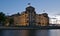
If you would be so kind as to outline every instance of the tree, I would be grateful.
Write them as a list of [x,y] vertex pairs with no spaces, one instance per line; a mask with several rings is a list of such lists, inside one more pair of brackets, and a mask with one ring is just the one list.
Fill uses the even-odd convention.
[[0,25],[3,25],[5,21],[6,17],[4,13],[2,12],[0,12]]
[[10,25],[8,26],[13,26],[14,22],[13,18],[10,18],[10,22],[9,20]]

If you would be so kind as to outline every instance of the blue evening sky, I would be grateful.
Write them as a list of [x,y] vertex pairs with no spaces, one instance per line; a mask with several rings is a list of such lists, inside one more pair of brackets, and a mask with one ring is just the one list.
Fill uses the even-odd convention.
[[[31,3],[31,6],[35,7],[36,11],[35,9],[36,13],[40,14],[38,13],[42,14],[40,13],[48,13],[48,15],[53,15],[60,14],[60,0],[0,0],[0,13],[1,11],[8,15],[9,13],[9,15],[14,14],[19,12],[20,13],[23,11],[25,11],[25,7],[26,8],[28,3]],[[45,12],[42,11],[45,10]]]

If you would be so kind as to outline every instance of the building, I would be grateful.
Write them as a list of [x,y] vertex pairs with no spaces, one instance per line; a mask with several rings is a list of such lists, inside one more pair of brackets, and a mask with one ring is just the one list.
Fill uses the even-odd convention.
[[[7,21],[8,23],[6,25],[14,25],[14,26],[47,26],[49,24],[49,18],[47,13],[37,14],[34,7],[30,6],[27,7],[26,10],[21,13],[14,14],[8,17]],[[4,33],[8,33],[8,34],[3,34],[8,36],[10,36],[10,33],[12,33],[13,36],[36,36],[36,35],[39,35],[39,36],[48,36],[47,34],[48,34],[48,30],[9,30],[4,32]],[[39,31],[37,32],[37,31]],[[38,34],[38,33],[40,33]],[[9,21],[8,20],[9,20]],[[10,24],[9,24],[10,23]],[[8,32],[9,31],[9,32]],[[9,35],[8,34],[9,34]],[[39,34],[40,34],[40,35]]]
[[37,14],[34,7],[30,6],[29,6],[25,8],[27,9],[20,14],[19,13],[17,14],[12,15],[11,17],[13,17],[14,22],[11,24],[14,24],[16,26],[33,26],[37,25],[42,26],[47,26],[49,23],[49,18],[47,13]]
[[36,19],[36,24],[42,26],[48,25],[49,23],[49,18],[47,13],[42,13],[44,14],[37,14]]

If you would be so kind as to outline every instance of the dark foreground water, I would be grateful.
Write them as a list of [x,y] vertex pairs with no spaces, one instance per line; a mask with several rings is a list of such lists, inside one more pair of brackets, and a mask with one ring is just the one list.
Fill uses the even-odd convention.
[[[0,30],[0,36],[28,36],[29,35],[29,31],[31,32],[30,30]],[[35,36],[60,36],[60,30],[59,29],[55,29],[55,30],[35,30],[35,32],[31,34],[33,34],[35,33]],[[33,31],[32,31],[33,32]]]

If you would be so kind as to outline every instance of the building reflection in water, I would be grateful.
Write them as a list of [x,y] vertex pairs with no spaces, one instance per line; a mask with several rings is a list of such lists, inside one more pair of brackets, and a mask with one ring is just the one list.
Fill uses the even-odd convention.
[[56,29],[52,30],[0,30],[0,36],[60,36],[60,30],[59,29]]
[[28,36],[28,32],[27,34],[28,30],[3,30],[3,36]]
[[37,30],[36,32],[36,36],[49,36],[48,33],[49,35],[49,31],[47,30]]
[[2,36],[48,36],[48,30],[3,30]]
[[49,36],[60,36],[60,29],[51,29],[53,30],[49,30]]

